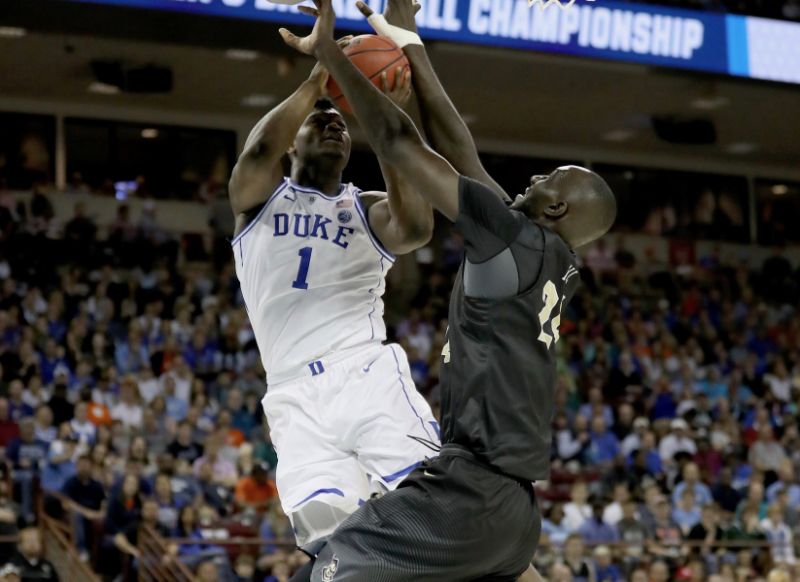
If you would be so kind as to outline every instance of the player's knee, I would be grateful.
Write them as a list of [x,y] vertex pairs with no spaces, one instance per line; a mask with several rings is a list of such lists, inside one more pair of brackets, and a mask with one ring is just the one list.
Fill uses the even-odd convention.
[[343,499],[341,503],[334,504],[319,500],[311,500],[289,514],[299,547],[311,551],[314,544],[332,534],[335,529],[357,509],[357,504],[352,504]]

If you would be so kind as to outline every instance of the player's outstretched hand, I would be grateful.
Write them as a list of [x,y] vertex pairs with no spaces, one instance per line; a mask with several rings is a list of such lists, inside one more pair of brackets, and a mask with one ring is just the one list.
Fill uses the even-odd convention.
[[389,24],[403,28],[412,32],[417,32],[417,28],[415,20],[416,13],[420,10],[421,6],[416,0],[388,0],[386,9],[384,11],[384,16]]
[[316,17],[316,21],[311,33],[305,37],[298,37],[285,28],[278,29],[285,43],[303,54],[314,55],[322,44],[327,41],[333,41],[333,34],[335,23],[335,15],[331,0],[314,0],[316,8],[304,6],[297,7],[304,14]]
[[391,89],[389,86],[388,76],[385,70],[381,75],[382,91],[398,106],[402,109],[406,106],[410,98],[412,90],[411,73],[409,69],[404,72],[402,67],[397,67],[394,78],[394,85]]

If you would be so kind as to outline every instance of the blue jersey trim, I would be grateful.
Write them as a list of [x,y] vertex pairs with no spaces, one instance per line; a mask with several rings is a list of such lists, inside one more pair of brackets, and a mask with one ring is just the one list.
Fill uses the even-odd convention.
[[346,186],[344,184],[340,184],[339,192],[336,196],[332,197],[316,189],[309,187],[301,186],[292,181],[290,178],[286,178],[287,183],[290,185],[292,189],[302,193],[315,194],[320,196],[327,200],[333,201],[338,199],[344,194],[346,190]]
[[365,226],[366,231],[375,248],[388,260],[394,264],[396,257],[383,246],[377,236],[373,232],[369,224],[365,210],[359,196],[360,190],[352,193],[355,200],[356,208]]
[[345,497],[345,494],[340,489],[336,488],[323,488],[315,491],[292,507],[295,508],[304,503],[320,495],[325,494],[333,494],[337,495],[341,497]]
[[403,477],[409,474],[414,470],[421,465],[421,461],[413,464],[390,475],[381,477],[387,484],[401,477]]
[[379,270],[380,268],[380,277],[376,287],[369,289],[369,293],[373,295],[372,308],[368,315],[369,320],[371,329],[371,340],[374,340],[375,335],[374,331],[374,326],[372,316],[375,311],[378,298],[377,289],[380,288],[381,281],[384,279],[383,268],[383,264],[384,258],[382,255],[380,258]]
[[231,244],[232,246],[239,242],[243,236],[247,234],[255,225],[260,219],[269,205],[277,196],[281,192],[290,184],[284,178],[284,182],[276,189],[265,203],[262,208],[253,220],[232,240]]

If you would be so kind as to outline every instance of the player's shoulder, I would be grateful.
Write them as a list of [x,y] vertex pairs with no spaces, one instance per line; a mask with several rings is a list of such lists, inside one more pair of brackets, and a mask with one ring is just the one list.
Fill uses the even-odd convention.
[[386,192],[370,190],[372,191],[362,191],[351,184],[353,194],[359,201],[364,209],[368,211],[371,207],[377,203],[387,199],[388,195]]

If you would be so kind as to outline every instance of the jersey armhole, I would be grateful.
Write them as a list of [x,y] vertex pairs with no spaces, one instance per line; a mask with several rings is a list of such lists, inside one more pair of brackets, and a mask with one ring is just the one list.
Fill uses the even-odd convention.
[[247,224],[234,238],[231,242],[231,246],[233,246],[243,238],[257,223],[269,205],[277,196],[281,192],[287,187],[289,183],[287,178],[284,178],[282,182],[273,192],[270,196],[264,203],[259,211],[252,220],[250,220]]
[[383,245],[378,237],[373,231],[369,223],[367,212],[360,198],[361,190],[355,188],[352,193],[357,211],[365,227],[365,229],[371,241],[380,254],[385,258],[391,262],[394,263],[396,259],[395,255],[388,251]]

